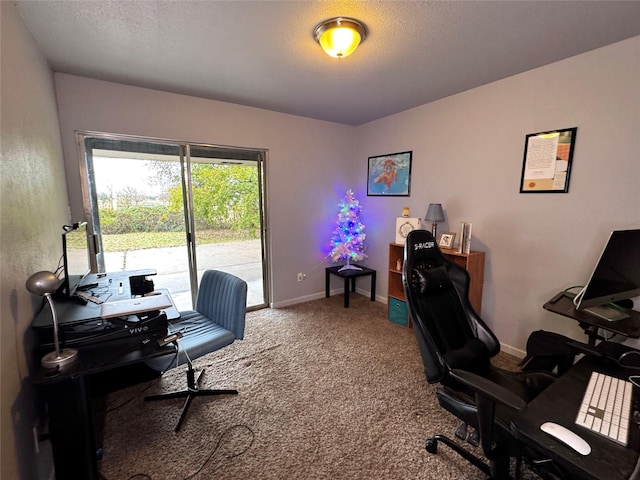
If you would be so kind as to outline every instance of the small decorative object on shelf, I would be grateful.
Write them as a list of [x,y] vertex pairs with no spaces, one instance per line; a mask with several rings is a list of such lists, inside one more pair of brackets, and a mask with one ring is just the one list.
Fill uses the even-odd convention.
[[442,232],[440,235],[438,242],[438,246],[442,248],[451,249],[453,248],[455,239],[456,233],[452,232]]
[[410,211],[409,207],[404,207],[402,213],[402,217],[409,217],[410,215]]
[[396,222],[396,231],[395,242],[398,243],[404,244],[407,236],[411,230],[420,229],[420,225],[421,221],[420,218],[397,217]]
[[331,258],[335,262],[346,259],[346,263],[339,271],[350,270],[361,270],[360,267],[351,264],[351,261],[359,261],[366,258],[364,241],[367,235],[364,232],[365,226],[360,221],[361,208],[351,189],[347,190],[343,201],[339,204],[340,210],[338,215],[337,226],[333,233],[331,241],[332,249],[330,253]]
[[471,243],[471,234],[472,224],[468,222],[461,222],[460,243],[459,248],[459,252],[466,254],[470,253],[471,249],[470,247]]

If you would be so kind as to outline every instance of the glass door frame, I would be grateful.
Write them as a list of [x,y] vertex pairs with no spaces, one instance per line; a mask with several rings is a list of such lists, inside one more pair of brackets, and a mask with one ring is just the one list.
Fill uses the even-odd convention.
[[181,172],[181,181],[183,192],[186,238],[192,299],[194,306],[198,287],[196,245],[194,238],[195,226],[193,212],[192,188],[190,171],[191,165],[191,150],[193,146],[232,152],[250,152],[256,156],[256,164],[258,176],[258,191],[260,227],[262,282],[262,304],[253,305],[247,310],[254,310],[270,306],[271,296],[269,268],[269,248],[266,205],[266,182],[265,167],[267,150],[251,148],[222,146],[216,145],[129,135],[87,131],[75,131],[81,185],[83,209],[89,237],[90,263],[93,272],[105,272],[105,267],[98,213],[98,201],[95,189],[90,186],[90,179],[94,179],[92,155],[87,151],[86,139],[94,139],[158,144],[177,147]]

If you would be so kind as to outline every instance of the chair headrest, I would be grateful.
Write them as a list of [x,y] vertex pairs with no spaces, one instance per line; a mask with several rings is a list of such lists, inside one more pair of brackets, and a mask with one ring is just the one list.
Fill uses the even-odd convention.
[[411,268],[418,266],[426,267],[428,265],[431,267],[447,264],[447,261],[437,245],[431,233],[425,230],[413,230],[408,235],[406,239],[405,252],[405,262],[409,262]]
[[435,267],[430,264],[425,265],[415,265],[411,270],[411,283],[412,287],[421,293],[434,293],[440,291],[445,291],[454,287],[445,267],[441,265]]

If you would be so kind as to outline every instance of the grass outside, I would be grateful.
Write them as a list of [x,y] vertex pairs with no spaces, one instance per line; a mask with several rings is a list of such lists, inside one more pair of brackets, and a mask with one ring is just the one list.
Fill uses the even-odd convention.
[[[167,247],[182,246],[186,244],[185,232],[147,232],[145,233],[135,233],[108,235],[102,235],[102,246],[104,252],[113,252]],[[221,229],[214,230],[205,230],[196,232],[196,240],[198,244],[222,243],[227,242],[247,240],[258,238],[258,232],[254,229],[239,230]]]

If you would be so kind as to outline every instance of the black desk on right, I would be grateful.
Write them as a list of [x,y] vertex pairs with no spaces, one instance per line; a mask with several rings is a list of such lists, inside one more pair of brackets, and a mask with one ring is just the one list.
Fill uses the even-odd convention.
[[[640,448],[640,430],[632,418],[630,426],[628,446],[625,447],[587,429],[575,424],[576,416],[592,371],[597,371],[619,378],[627,379],[628,376],[637,374],[638,370],[623,368],[609,358],[596,358],[592,356],[586,356],[527,405],[527,408],[513,419],[511,427],[513,434],[527,446],[537,451],[542,455],[553,460],[571,479],[592,480],[629,480],[638,460]],[[562,425],[582,437],[591,447],[591,453],[584,456],[539,429],[544,422],[552,422]],[[631,348],[607,342],[597,347],[607,347],[613,357]],[[634,386],[632,397],[632,412],[640,408],[640,389]]]
[[588,336],[590,345],[594,345],[598,337],[598,329],[604,329],[616,334],[631,338],[640,338],[640,312],[633,310],[624,310],[630,317],[616,321],[609,321],[587,312],[576,309],[571,298],[564,295],[561,292],[543,305],[543,308],[554,313],[570,318],[578,322]]

